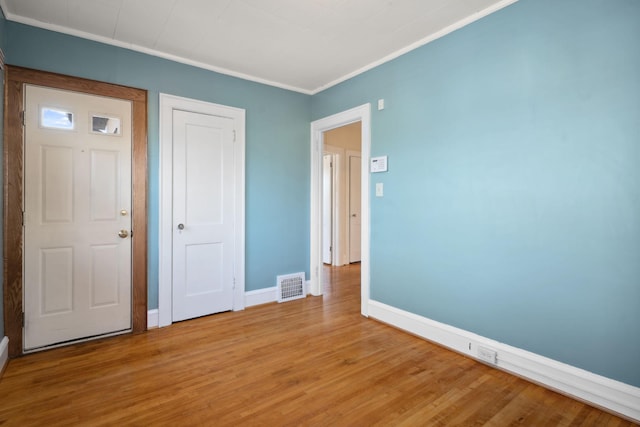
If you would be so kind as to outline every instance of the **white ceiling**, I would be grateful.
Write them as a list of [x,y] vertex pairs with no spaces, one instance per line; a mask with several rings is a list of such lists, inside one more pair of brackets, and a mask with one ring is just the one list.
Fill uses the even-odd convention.
[[6,19],[120,46],[235,76],[309,94],[315,93],[389,60],[510,4],[517,0],[0,0]]

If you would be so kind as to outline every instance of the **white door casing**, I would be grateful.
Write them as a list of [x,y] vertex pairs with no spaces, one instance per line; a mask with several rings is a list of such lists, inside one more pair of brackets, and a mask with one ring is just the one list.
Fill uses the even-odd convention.
[[[24,350],[28,351],[60,343],[131,330],[131,224],[131,126],[132,104],[128,101],[30,85],[25,86],[24,247]],[[56,129],[57,123],[43,124],[43,110],[72,113],[71,129]],[[104,134],[93,129],[94,116],[99,123],[104,123]]]
[[[332,183],[333,187],[332,208],[332,233],[331,237],[332,245],[332,266],[340,266],[348,263],[348,242],[344,235],[348,229],[347,225],[348,211],[345,207],[347,205],[346,200],[346,184],[344,183],[346,179],[345,171],[343,171],[345,160],[345,149],[325,144],[323,147],[323,154],[331,154],[333,163],[333,179]],[[323,229],[323,233],[327,231]]]
[[362,163],[361,156],[350,154],[349,157],[349,263],[361,262],[361,175]]
[[172,321],[178,321],[233,309],[234,218],[233,211],[234,182],[233,163],[233,119],[197,113],[174,110],[173,115],[173,287]]
[[313,295],[322,295],[322,228],[321,224],[322,216],[322,172],[323,132],[359,121],[362,127],[361,138],[362,173],[361,178],[361,314],[368,317],[368,310],[370,290],[370,235],[369,186],[370,180],[368,166],[370,155],[370,147],[371,109],[370,104],[365,104],[358,107],[317,120],[311,123],[311,139],[310,143],[311,155],[311,176],[310,239],[311,244],[310,251],[310,290]]
[[[244,173],[245,151],[245,110],[164,94],[160,94],[160,181],[159,280],[158,311],[159,327],[166,326],[181,318],[182,309],[174,310],[174,278],[186,275],[196,279],[190,288],[183,288],[191,301],[186,304],[195,310],[188,317],[197,312],[198,298],[208,294],[213,295],[221,290],[206,289],[204,276],[230,277],[235,286],[231,291],[231,306],[225,309],[244,310],[244,200],[245,182]],[[212,164],[206,171],[206,159],[193,159],[201,166],[195,166],[195,172],[188,167],[185,177],[190,183],[177,184],[183,188],[181,196],[175,188],[174,173],[181,156],[189,157],[188,150],[181,154],[175,151],[174,142],[175,127],[174,117],[203,122],[190,124],[191,133],[211,136],[231,123],[231,130],[234,140],[231,155],[227,154],[228,170],[217,176]],[[224,215],[232,217],[231,227],[222,227],[211,221],[203,221],[205,211],[215,215],[216,208],[202,199],[202,194],[212,189],[191,182],[199,177],[207,180],[234,181],[230,192],[218,192],[226,201]],[[224,238],[231,239],[232,251],[223,251],[221,245],[213,243],[216,234],[230,233]],[[176,243],[180,248],[177,255],[188,263],[182,271],[174,271],[174,251]],[[186,211],[180,213],[174,203],[184,196]],[[208,261],[213,256],[219,259],[224,268],[216,267]],[[207,241],[198,240],[205,228],[212,238]],[[219,311],[211,302],[203,303],[211,313]],[[216,152],[215,147],[201,147],[206,152]],[[224,291],[221,300],[228,301],[229,294]],[[201,212],[188,212],[190,205]],[[183,230],[178,229],[179,224],[185,225]],[[189,264],[197,267],[190,270]],[[218,151],[224,145],[218,145]],[[193,203],[187,201],[190,196]]]
[[322,189],[323,193],[323,218],[322,222],[323,234],[322,238],[323,252],[322,258],[324,264],[333,264],[333,208],[334,210],[333,201],[334,196],[333,185],[334,181],[333,168],[333,155],[329,154],[323,154],[323,185]]

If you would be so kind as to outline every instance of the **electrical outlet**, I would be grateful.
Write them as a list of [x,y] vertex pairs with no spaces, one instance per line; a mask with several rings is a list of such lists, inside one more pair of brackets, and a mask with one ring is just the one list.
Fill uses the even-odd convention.
[[493,350],[486,348],[482,347],[478,347],[477,352],[478,358],[488,363],[492,364],[496,364],[497,362],[497,352]]

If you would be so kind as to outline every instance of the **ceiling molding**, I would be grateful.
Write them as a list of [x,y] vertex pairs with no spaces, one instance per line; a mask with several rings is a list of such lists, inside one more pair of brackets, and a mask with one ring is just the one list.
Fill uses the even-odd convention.
[[130,43],[123,42],[107,37],[97,35],[54,24],[47,23],[13,14],[8,11],[7,0],[0,0],[0,8],[7,20],[97,42],[130,50],[184,64],[229,76],[253,82],[283,89],[308,95],[314,95],[366,72],[455,31],[516,2],[519,0],[502,0],[490,6],[460,20],[426,37],[396,51],[378,60],[318,87],[312,90],[289,85],[220,67]]
[[480,19],[493,13],[518,1],[519,0],[502,0],[502,1],[454,23],[433,34],[392,53],[376,61],[337,79],[315,89],[310,93],[314,95],[379,66],[387,62],[389,62],[409,52],[447,35]]
[[6,0],[0,0],[0,5],[3,9],[7,20],[39,28],[85,39],[131,50],[195,67],[238,78],[283,89],[310,95],[313,93],[308,90],[264,79],[250,75],[192,60],[153,49],[147,48],[133,44],[122,42],[109,38],[53,24],[46,23],[36,20],[6,13]]
[[5,18],[8,19],[9,19],[8,8],[6,4],[6,0],[0,0],[0,10]]

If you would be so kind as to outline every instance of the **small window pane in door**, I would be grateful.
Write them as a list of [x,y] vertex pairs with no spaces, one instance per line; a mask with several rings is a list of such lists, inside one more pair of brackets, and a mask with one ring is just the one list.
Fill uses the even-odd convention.
[[121,135],[121,120],[116,117],[111,117],[100,115],[91,115],[91,128],[93,133],[105,134],[112,135]]
[[74,113],[60,109],[45,107],[41,107],[40,121],[41,127],[47,128],[65,130],[73,130],[75,125],[74,118]]

